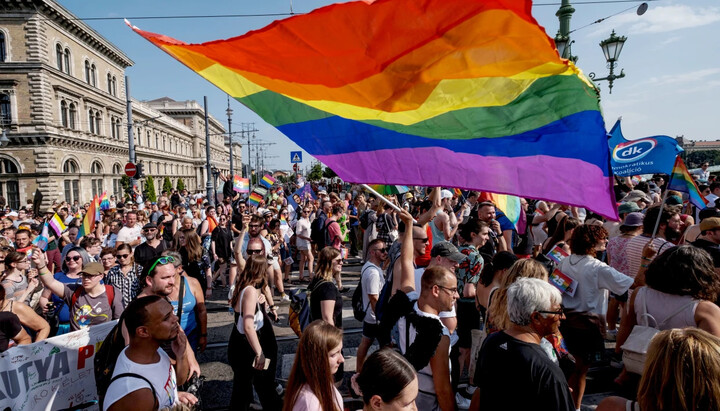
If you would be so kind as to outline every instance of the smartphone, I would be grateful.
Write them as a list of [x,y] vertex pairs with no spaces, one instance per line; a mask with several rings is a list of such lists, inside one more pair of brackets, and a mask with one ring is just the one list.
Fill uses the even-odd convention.
[[[268,358],[266,358],[263,366],[263,370],[268,370],[270,365],[270,361],[272,361]],[[254,358],[252,362],[252,367],[254,367]]]

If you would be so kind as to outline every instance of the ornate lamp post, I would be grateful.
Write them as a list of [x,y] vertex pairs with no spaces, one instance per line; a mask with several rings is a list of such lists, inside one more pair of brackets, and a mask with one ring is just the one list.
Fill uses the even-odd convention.
[[620,75],[615,75],[614,72],[618,59],[627,38],[623,36],[618,37],[613,29],[609,38],[600,42],[600,45],[603,51],[609,70],[609,75],[602,78],[596,78],[595,73],[589,73],[589,77],[594,81],[599,81],[604,80],[608,81],[609,91],[611,95],[614,80],[625,77],[624,70],[621,69]]

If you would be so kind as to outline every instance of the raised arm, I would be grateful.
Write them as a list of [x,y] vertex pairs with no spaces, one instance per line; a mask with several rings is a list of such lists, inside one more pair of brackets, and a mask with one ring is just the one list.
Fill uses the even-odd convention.
[[403,236],[400,259],[400,276],[397,289],[401,290],[406,293],[408,293],[415,290],[414,265],[413,225],[412,217],[407,211],[402,210],[400,214],[401,219],[405,225],[405,229]]
[[44,286],[54,294],[61,298],[64,297],[65,288],[64,284],[55,279],[47,266],[47,259],[45,253],[36,247],[33,247],[31,259],[37,268],[38,266],[39,277]]

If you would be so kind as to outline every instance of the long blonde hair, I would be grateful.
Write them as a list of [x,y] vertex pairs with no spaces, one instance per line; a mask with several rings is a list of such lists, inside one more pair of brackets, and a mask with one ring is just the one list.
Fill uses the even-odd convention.
[[287,386],[283,411],[291,411],[303,386],[307,384],[310,390],[317,398],[320,404],[320,409],[324,411],[342,411],[341,405],[336,402],[333,386],[333,380],[329,362],[329,353],[341,344],[343,335],[341,330],[322,320],[315,320],[303,332],[299,342],[297,351]]
[[341,255],[340,251],[332,247],[328,246],[320,251],[318,255],[317,269],[315,275],[323,279],[330,281],[333,276],[333,265],[332,261]]
[[537,278],[547,281],[548,277],[547,271],[543,264],[533,259],[522,259],[515,262],[509,269],[500,288],[494,294],[489,309],[490,317],[492,322],[498,329],[503,330],[508,329],[511,325],[507,309],[507,290],[518,278]]
[[641,409],[645,411],[677,410],[681,411],[700,410],[720,410],[720,339],[703,330],[694,328],[673,329],[660,332],[653,339],[649,347],[644,372],[639,385],[637,398]]

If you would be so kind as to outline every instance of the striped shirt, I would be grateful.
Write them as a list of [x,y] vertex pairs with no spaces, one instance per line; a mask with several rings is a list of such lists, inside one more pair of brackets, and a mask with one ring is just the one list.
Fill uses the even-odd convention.
[[120,265],[116,265],[110,269],[105,279],[105,283],[113,286],[122,293],[122,304],[124,309],[139,293],[143,289],[139,282],[139,278],[142,272],[143,268],[140,264],[134,264],[133,265],[129,272],[125,275],[122,271]]
[[[638,235],[627,242],[625,246],[625,257],[627,261],[628,272],[623,273],[634,278],[639,271],[642,260],[642,251],[645,246],[650,240],[650,238],[643,235]],[[656,256],[661,254],[673,246],[674,244],[662,238],[656,238],[653,241],[653,245],[657,252]]]

